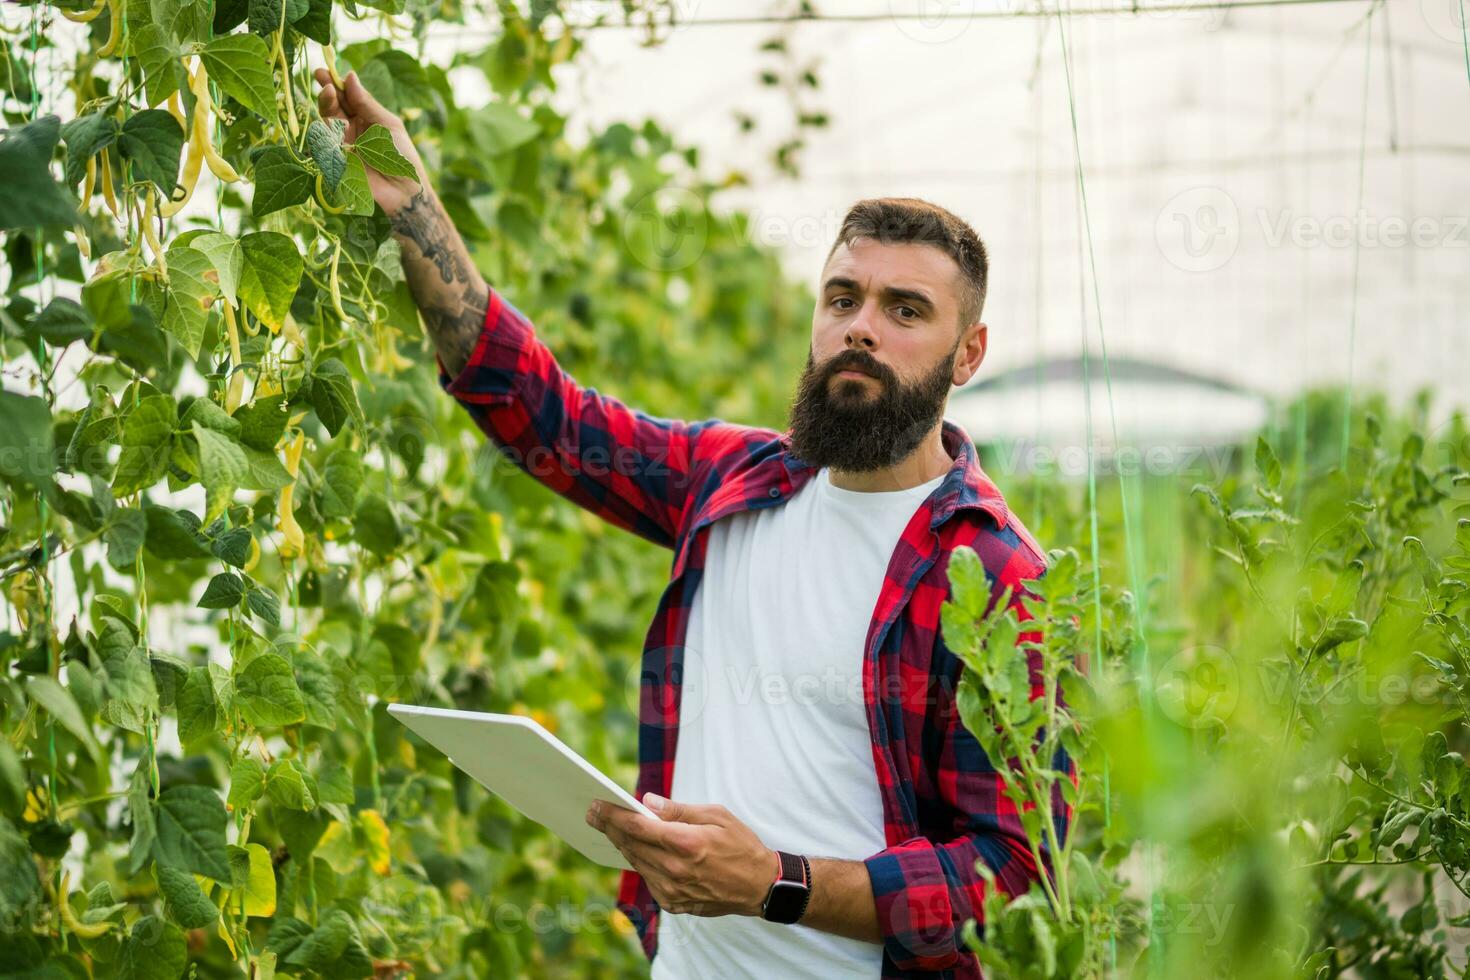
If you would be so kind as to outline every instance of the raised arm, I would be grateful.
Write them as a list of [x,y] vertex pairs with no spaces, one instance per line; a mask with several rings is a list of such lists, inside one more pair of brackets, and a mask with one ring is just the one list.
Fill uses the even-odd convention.
[[527,318],[483,279],[430,185],[424,166],[401,120],[378,103],[351,72],[339,90],[321,68],[315,77],[324,86],[318,101],[324,117],[347,118],[349,140],[377,122],[392,132],[396,147],[416,166],[420,178],[387,177],[369,168],[369,183],[399,242],[405,276],[438,354],[441,386],[463,405],[479,426],[516,466],[552,489],[612,523],[666,547],[674,546],[695,476],[695,439],[710,427],[727,425],[716,419],[693,423],[650,416],[578,383],[560,367]]
[[404,274],[443,365],[454,375],[463,370],[486,320],[488,287],[471,260],[466,245],[449,220],[430,183],[421,158],[401,119],[377,102],[352,71],[344,78],[344,89],[334,85],[325,69],[317,69],[314,76],[323,87],[317,99],[322,117],[346,120],[346,139],[355,140],[373,124],[383,125],[392,135],[396,148],[416,166],[418,179],[385,175],[367,167],[368,179],[374,198],[387,216],[400,247]]

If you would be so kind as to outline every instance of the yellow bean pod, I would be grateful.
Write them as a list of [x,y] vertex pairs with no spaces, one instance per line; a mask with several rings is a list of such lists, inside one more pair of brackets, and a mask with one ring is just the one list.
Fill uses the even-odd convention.
[[240,180],[240,176],[235,170],[218,152],[214,146],[212,136],[212,104],[205,65],[201,61],[191,79],[191,88],[196,98],[194,125],[197,130],[205,162],[217,179],[228,183]]
[[117,0],[105,0],[106,4],[110,11],[111,19],[109,36],[105,43],[96,52],[99,57],[109,57],[115,52],[122,35],[122,21],[120,5]]
[[322,51],[326,69],[333,84],[339,89],[345,89],[345,82],[342,77],[338,74],[335,62],[336,60],[335,53],[332,45],[323,45]]
[[68,931],[81,938],[90,939],[100,937],[116,926],[116,922],[106,921],[89,924],[81,922],[76,916],[68,901],[70,872],[63,872],[59,890],[55,902],[60,916]]
[[237,318],[232,304],[226,299],[223,306],[225,324],[231,351],[232,364],[234,368],[227,387],[225,405],[226,412],[232,415],[241,403],[245,379],[243,372],[238,369],[242,359]]
[[341,251],[341,242],[339,238],[335,245],[330,268],[329,279],[330,293],[334,312],[345,323],[351,322],[351,318],[346,313],[342,306],[339,273],[339,263]]
[[100,164],[102,192],[108,208],[116,219],[121,219],[121,213],[116,196],[111,171],[110,160],[108,151],[105,147],[100,153],[101,159]]
[[324,186],[323,175],[320,171],[316,174],[315,183],[315,194],[317,202],[325,212],[332,214],[341,214],[345,209],[345,205],[335,206],[328,203]]
[[302,553],[305,547],[304,532],[295,519],[292,500],[299,463],[304,443],[304,433],[298,430],[293,441],[287,446],[285,466],[293,481],[282,490],[279,503],[278,527],[284,538],[278,554],[284,559],[294,558]]
[[168,279],[168,272],[163,247],[153,226],[156,220],[155,209],[156,189],[150,184],[146,189],[144,195],[145,202],[141,224],[143,234],[152,252],[157,263],[162,281],[166,283]]
[[189,150],[184,169],[183,178],[184,195],[180,199],[165,201],[159,208],[159,214],[163,217],[172,217],[184,207],[192,196],[204,159],[203,147],[198,137],[198,128],[196,124],[193,129],[189,142]]
[[97,0],[89,10],[79,12],[61,8],[60,11],[63,17],[73,22],[80,23],[89,23],[97,17],[107,5],[107,0]]
[[94,155],[87,159],[85,176],[81,198],[82,208],[86,208],[94,191],[97,171],[96,156]]

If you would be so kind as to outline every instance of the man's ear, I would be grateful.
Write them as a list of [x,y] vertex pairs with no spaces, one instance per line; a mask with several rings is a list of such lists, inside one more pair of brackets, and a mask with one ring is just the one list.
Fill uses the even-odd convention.
[[963,386],[975,375],[984,359],[987,350],[988,328],[984,322],[977,320],[966,328],[957,345],[957,353],[951,382],[956,386]]

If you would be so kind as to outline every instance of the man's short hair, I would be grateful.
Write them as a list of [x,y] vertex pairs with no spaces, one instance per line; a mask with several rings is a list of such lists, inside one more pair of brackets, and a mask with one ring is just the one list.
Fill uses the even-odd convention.
[[849,209],[827,258],[842,244],[850,246],[856,238],[870,238],[884,245],[910,243],[929,244],[940,248],[956,262],[961,272],[959,327],[963,329],[980,318],[987,292],[988,260],[984,243],[972,227],[947,209],[918,198],[893,197],[860,200]]

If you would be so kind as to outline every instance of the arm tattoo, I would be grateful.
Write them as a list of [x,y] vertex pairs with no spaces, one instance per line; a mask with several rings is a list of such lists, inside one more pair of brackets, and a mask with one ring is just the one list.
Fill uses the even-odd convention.
[[425,187],[390,217],[391,226],[400,243],[402,263],[408,285],[447,370],[454,376],[464,369],[482,328],[486,314],[489,288],[469,258],[468,248],[453,226],[438,199]]

